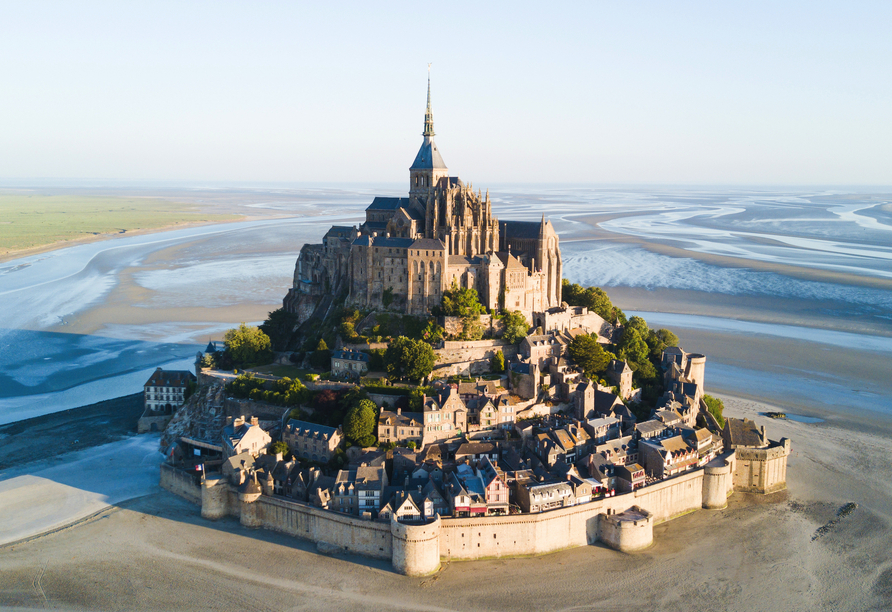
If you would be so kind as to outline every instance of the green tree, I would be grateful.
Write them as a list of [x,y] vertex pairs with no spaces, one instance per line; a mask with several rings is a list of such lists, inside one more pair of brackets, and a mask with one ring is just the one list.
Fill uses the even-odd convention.
[[224,343],[226,350],[231,356],[234,362],[239,365],[258,363],[265,363],[271,360],[272,356],[270,338],[257,327],[249,326],[242,322],[238,328],[228,330],[224,337]]
[[500,373],[504,372],[505,368],[505,361],[504,354],[500,351],[496,351],[491,360],[491,371],[495,373]]
[[508,311],[503,314],[502,321],[505,327],[502,337],[504,340],[512,344],[516,344],[528,335],[529,325],[523,314],[519,311]]
[[614,356],[603,348],[597,341],[596,337],[592,335],[580,334],[574,338],[568,347],[568,353],[572,360],[583,369],[586,376],[593,379],[597,374],[603,372]]
[[468,317],[474,317],[484,313],[485,309],[480,302],[476,289],[471,288],[459,287],[454,280],[451,287],[444,291],[439,309],[439,313],[445,316]]
[[298,322],[297,316],[289,312],[283,308],[280,308],[268,313],[268,319],[259,327],[270,339],[273,350],[278,351],[284,351],[287,347]]
[[413,340],[404,336],[401,336],[392,341],[385,352],[384,358],[387,371],[391,379],[407,378],[418,383],[431,373],[436,361],[436,356],[429,344],[419,340]]
[[388,308],[392,304],[394,300],[394,292],[392,287],[387,287],[383,292],[382,297],[382,301],[384,308]]
[[723,415],[724,404],[721,399],[705,394],[703,394],[703,401],[707,406],[709,413],[714,416],[720,427],[724,428],[725,422]]
[[669,330],[665,329],[660,329],[655,331],[651,329],[646,338],[646,341],[650,350],[650,356],[652,360],[659,361],[662,357],[662,353],[667,347],[678,346],[679,340],[677,336]]
[[331,353],[324,339],[320,339],[315,350],[310,357],[310,363],[314,368],[324,370],[329,370],[331,361]]
[[343,425],[343,431],[347,438],[354,442],[363,446],[367,446],[370,444],[365,444],[369,436],[373,436],[377,420],[377,410],[375,404],[369,400],[361,400],[358,404],[349,410],[346,415]]
[[290,450],[286,443],[282,441],[276,441],[269,446],[267,450],[268,454],[275,455],[281,453],[283,457],[287,455],[290,451]]
[[624,323],[626,319],[624,313],[613,305],[608,295],[601,289],[597,287],[584,288],[577,284],[572,284],[566,279],[562,279],[562,299],[572,305],[583,306],[596,313],[610,323]]
[[427,323],[421,334],[422,339],[429,343],[434,344],[443,338],[445,332],[444,328],[439,325],[432,319],[427,322]]
[[648,356],[649,351],[648,347],[635,328],[626,327],[623,330],[621,339],[617,347],[620,357],[630,362],[640,363],[646,361]]

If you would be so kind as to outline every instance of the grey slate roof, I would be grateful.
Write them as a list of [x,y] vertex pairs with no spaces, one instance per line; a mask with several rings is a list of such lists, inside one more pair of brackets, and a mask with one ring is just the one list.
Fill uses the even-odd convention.
[[435,143],[433,138],[425,138],[409,170],[422,169],[445,169],[447,168]]
[[520,239],[538,239],[540,234],[541,222],[515,221],[501,221],[503,236],[509,239],[513,238]]
[[391,197],[385,197],[377,196],[367,208],[366,210],[396,210],[402,207],[408,208],[410,203],[409,198]]
[[445,244],[439,239],[424,238],[413,241],[409,248],[415,249],[438,250],[445,250]]

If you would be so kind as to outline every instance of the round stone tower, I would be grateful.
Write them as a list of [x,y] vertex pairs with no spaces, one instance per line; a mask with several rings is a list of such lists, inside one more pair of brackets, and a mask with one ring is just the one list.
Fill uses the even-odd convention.
[[215,477],[205,476],[202,481],[201,494],[201,514],[203,518],[211,520],[217,520],[223,518],[229,514],[229,509],[228,505],[229,497],[229,488],[227,480],[221,476]]
[[392,563],[395,570],[402,574],[410,576],[421,576],[428,575],[438,570],[440,565],[439,535],[440,529],[440,517],[436,514],[433,519],[421,524],[407,524],[398,522],[393,516],[391,520],[392,546]]
[[687,355],[688,361],[688,375],[691,380],[699,385],[700,389],[704,389],[706,356],[696,353],[691,353]]
[[733,450],[730,454],[722,455],[712,460],[704,469],[702,494],[703,498],[702,507],[708,509],[721,509],[727,507],[727,497],[733,486],[732,477],[732,468],[734,457]]
[[242,525],[252,528],[257,528],[262,526],[262,519],[260,515],[260,506],[256,503],[262,494],[262,489],[256,481],[255,475],[251,475],[239,488],[240,521]]

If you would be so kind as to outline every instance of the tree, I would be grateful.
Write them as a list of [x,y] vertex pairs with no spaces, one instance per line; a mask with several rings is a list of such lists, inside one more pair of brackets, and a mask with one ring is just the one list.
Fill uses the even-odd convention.
[[352,441],[363,446],[367,446],[370,444],[365,444],[369,436],[373,436],[377,418],[377,408],[374,403],[369,400],[362,400],[355,406],[348,411],[343,424],[343,431],[347,438]]
[[451,287],[444,291],[439,309],[439,313],[445,316],[470,317],[475,317],[486,312],[479,299],[476,289],[471,288],[459,287],[454,280]]
[[677,336],[669,330],[665,329],[650,330],[645,340],[650,350],[650,356],[652,360],[659,361],[662,357],[662,353],[667,347],[678,346],[679,340]]
[[614,357],[612,354],[604,350],[598,342],[596,337],[592,335],[580,334],[574,338],[568,347],[568,353],[572,360],[580,366],[588,378],[593,378],[599,373],[603,372]]
[[705,394],[703,396],[703,401],[707,406],[709,413],[714,416],[720,427],[724,428],[725,421],[723,414],[724,405],[721,399]]
[[320,339],[315,350],[310,357],[310,362],[313,367],[317,369],[326,370],[330,370],[331,353],[324,339]]
[[278,351],[284,351],[289,343],[293,332],[297,324],[298,320],[296,315],[287,311],[283,307],[268,313],[268,319],[259,327],[270,339],[273,350]]
[[504,355],[501,351],[497,351],[493,356],[491,360],[491,371],[494,373],[500,373],[504,372],[505,368],[505,360]]
[[617,347],[620,357],[630,362],[641,363],[647,360],[649,351],[648,347],[635,328],[627,327],[623,329],[622,337]]
[[290,451],[289,447],[285,442],[281,441],[277,441],[268,446],[267,453],[271,455],[282,454],[283,456],[287,455]]
[[384,357],[386,369],[391,379],[407,378],[418,383],[431,373],[436,361],[436,356],[429,344],[419,340],[413,340],[404,336],[400,336],[391,342],[386,351]]
[[224,343],[226,350],[231,356],[234,362],[239,365],[268,362],[273,357],[270,348],[270,338],[257,327],[249,326],[242,322],[237,329],[229,329],[224,336]]
[[584,288],[577,284],[572,284],[566,279],[562,279],[562,299],[572,305],[583,306],[596,313],[610,323],[623,323],[626,319],[624,313],[613,305],[608,295],[601,289],[597,287]]
[[502,337],[504,340],[512,344],[516,344],[528,335],[529,325],[523,314],[519,311],[508,311],[503,314],[502,321],[505,327]]

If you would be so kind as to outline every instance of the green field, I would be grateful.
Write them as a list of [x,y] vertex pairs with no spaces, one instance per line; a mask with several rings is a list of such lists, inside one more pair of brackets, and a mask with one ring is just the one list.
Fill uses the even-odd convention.
[[237,215],[210,214],[199,210],[193,205],[153,198],[131,197],[102,197],[69,195],[11,194],[0,194],[0,255],[31,248],[98,235],[116,234],[143,229],[154,229],[181,224],[197,222],[219,222],[237,219]]

